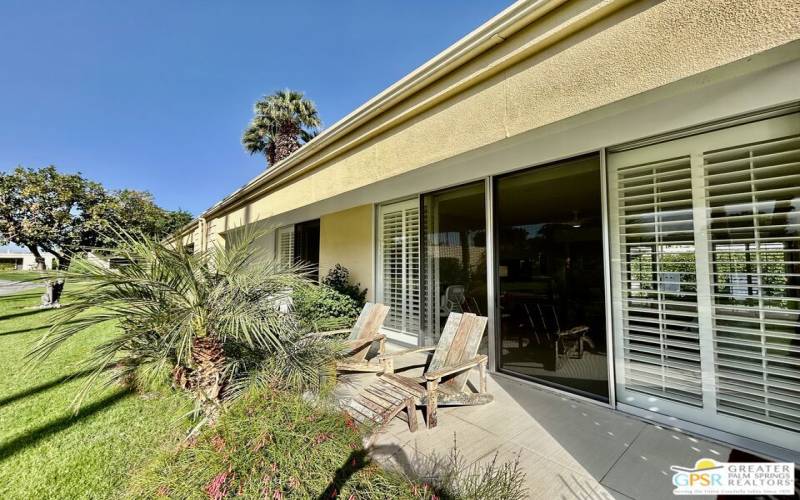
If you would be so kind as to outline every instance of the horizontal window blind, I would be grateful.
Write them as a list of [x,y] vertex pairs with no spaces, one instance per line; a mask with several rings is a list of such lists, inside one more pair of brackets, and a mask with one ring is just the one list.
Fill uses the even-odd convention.
[[628,389],[698,406],[702,404],[702,378],[697,313],[697,291],[695,274],[693,213],[690,157],[683,156],[627,166],[617,171],[616,195],[619,209],[618,216],[620,258],[623,263],[621,280],[625,381]]
[[381,289],[383,302],[391,308],[384,323],[386,327],[406,333],[417,334],[420,328],[420,273],[419,250],[419,208],[417,203],[403,202],[396,204],[382,206],[380,212],[380,230],[381,256],[380,254],[382,283]]
[[294,260],[294,246],[295,242],[294,233],[294,226],[288,226],[277,229],[277,251],[276,253],[279,261],[285,264],[291,264]]
[[712,269],[711,276],[713,304],[713,339],[717,389],[716,394],[718,412],[800,432],[800,136],[790,136],[773,140],[707,152],[703,156]]

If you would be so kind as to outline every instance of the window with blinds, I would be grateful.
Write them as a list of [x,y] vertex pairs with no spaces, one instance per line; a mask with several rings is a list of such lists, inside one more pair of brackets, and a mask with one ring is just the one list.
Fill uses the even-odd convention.
[[294,226],[284,226],[286,227],[279,228],[276,233],[276,256],[281,263],[290,264],[294,262],[294,249],[295,245]]
[[702,390],[696,290],[690,161],[687,156],[627,166],[617,171],[619,245],[623,266],[621,279],[625,378],[626,386],[630,389],[694,405],[702,405]]
[[391,308],[384,324],[387,328],[416,336],[420,328],[420,311],[419,206],[417,199],[380,206],[379,212],[379,229],[378,233],[379,245],[379,300]]
[[712,270],[711,277],[713,304],[713,337],[715,354],[716,394],[718,412],[800,431],[800,268],[800,136],[791,136],[747,145],[706,152],[703,157]]
[[615,349],[618,402],[660,412],[780,446],[800,449],[800,222],[800,114],[793,113],[608,155]]

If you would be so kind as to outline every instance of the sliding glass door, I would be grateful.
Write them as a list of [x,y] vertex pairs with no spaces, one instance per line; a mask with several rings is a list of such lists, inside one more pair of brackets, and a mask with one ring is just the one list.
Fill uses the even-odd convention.
[[600,159],[598,154],[496,178],[495,183],[495,216],[498,289],[499,349],[499,369],[601,400],[608,400],[608,370],[606,344],[604,275]]
[[[429,194],[423,196],[423,223],[424,233],[422,246],[424,281],[423,319],[424,345],[432,345],[436,343],[449,314],[453,312],[459,313],[468,312],[487,316],[486,229],[485,183],[481,181],[474,183]],[[481,347],[482,352],[486,352],[487,334]]]
[[800,115],[793,114],[609,155],[610,217],[615,334],[616,390],[620,403],[686,420],[796,450],[800,448]]

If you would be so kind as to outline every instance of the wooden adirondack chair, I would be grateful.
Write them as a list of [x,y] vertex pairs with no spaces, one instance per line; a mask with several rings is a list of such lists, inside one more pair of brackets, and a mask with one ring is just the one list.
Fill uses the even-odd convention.
[[[349,412],[359,421],[370,421],[383,425],[396,415],[408,421],[411,431],[416,430],[416,419],[412,404],[426,406],[427,428],[434,428],[437,424],[437,409],[439,405],[474,405],[490,403],[494,397],[486,392],[486,372],[487,356],[476,354],[489,319],[470,313],[450,313],[437,346],[419,348],[378,356],[383,368],[383,373],[378,381],[367,388],[349,403]],[[432,351],[433,355],[422,377],[409,377],[393,373],[394,359],[407,354]],[[465,392],[470,369],[479,366],[480,374],[478,393]],[[400,413],[406,407],[407,415]]]
[[379,355],[384,353],[385,347],[385,335],[380,333],[380,329],[387,315],[390,308],[383,304],[366,303],[352,329],[335,330],[317,333],[323,336],[338,334],[349,332],[350,334],[344,342],[346,350],[346,357],[336,362],[336,371],[369,372],[379,372],[383,370],[383,366],[378,363],[371,363],[366,357],[374,342],[379,342]]

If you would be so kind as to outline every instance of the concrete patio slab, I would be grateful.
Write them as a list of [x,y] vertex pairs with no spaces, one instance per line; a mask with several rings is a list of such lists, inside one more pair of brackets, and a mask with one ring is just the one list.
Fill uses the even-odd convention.
[[[671,465],[692,465],[698,458],[707,457],[725,461],[731,452],[729,447],[679,431],[665,428],[599,405],[544,389],[503,375],[489,375],[488,391],[494,395],[494,402],[481,406],[439,408],[439,426],[434,429],[425,428],[424,412],[418,409],[419,430],[412,434],[404,421],[395,418],[373,437],[372,456],[386,466],[396,468],[408,474],[425,476],[447,457],[456,441],[465,467],[485,465],[497,455],[499,463],[517,460],[525,474],[530,497],[547,499],[556,498],[628,499],[647,500],[673,497]],[[374,374],[341,375],[337,393],[338,398],[349,398],[377,378]],[[398,362],[398,372],[410,375],[420,374],[426,357],[419,355]],[[471,374],[471,382],[477,384],[477,371]]]
[[731,448],[703,440],[681,432],[659,426],[648,425],[625,452],[601,483],[633,498],[669,499],[675,497],[670,490],[663,488],[653,488],[653,484],[671,480],[670,465],[692,466],[698,459],[706,457],[724,461],[731,452]]
[[[599,482],[590,476],[565,467],[561,464],[551,460],[540,454],[518,446],[514,443],[508,442],[501,446],[496,451],[497,463],[518,461],[520,467],[525,473],[525,483],[528,489],[528,495],[532,498],[550,499],[563,498],[598,499],[610,499],[615,498]],[[488,463],[495,458],[495,451],[478,461],[478,465]]]

